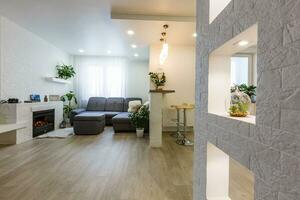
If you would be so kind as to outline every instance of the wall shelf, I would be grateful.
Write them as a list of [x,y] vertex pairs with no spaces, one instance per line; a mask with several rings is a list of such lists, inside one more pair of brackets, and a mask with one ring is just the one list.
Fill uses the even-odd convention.
[[72,82],[70,80],[66,80],[54,77],[47,77],[46,79],[49,81],[56,83],[64,84],[68,84]]

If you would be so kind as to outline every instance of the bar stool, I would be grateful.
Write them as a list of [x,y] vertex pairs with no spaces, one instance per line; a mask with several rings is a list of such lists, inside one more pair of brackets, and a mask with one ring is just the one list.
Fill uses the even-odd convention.
[[[172,134],[172,136],[176,137],[176,143],[182,145],[190,146],[194,144],[192,141],[186,138],[187,129],[187,119],[186,114],[187,110],[191,110],[194,109],[195,106],[192,104],[182,103],[184,104],[176,105],[171,105],[171,108],[176,109],[177,114],[177,118],[174,120],[176,124],[177,129],[175,134]],[[182,110],[183,114],[183,122],[179,121],[181,120],[180,114]],[[181,128],[183,129],[181,132]]]

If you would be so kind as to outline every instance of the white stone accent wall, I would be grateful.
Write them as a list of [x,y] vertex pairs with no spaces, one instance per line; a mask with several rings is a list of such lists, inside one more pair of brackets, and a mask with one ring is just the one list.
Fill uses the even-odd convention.
[[[207,142],[209,141],[253,172],[255,176],[255,200],[300,200],[300,194],[300,0],[232,0],[219,16],[209,25],[209,0],[198,0],[197,9],[197,31],[199,36],[197,40],[196,81],[196,118],[194,182],[194,200],[206,200],[206,170]],[[208,113],[208,85],[209,53],[256,23],[258,24],[258,49],[257,108],[256,125],[222,117]]]
[[71,64],[71,60],[69,55],[38,36],[6,18],[0,16],[0,98],[5,99],[14,97],[23,100],[29,100],[29,94],[36,94],[45,95],[60,95],[64,94],[73,88],[73,84],[59,84],[46,80],[46,77],[52,77],[56,76],[56,65],[64,63],[67,64]]

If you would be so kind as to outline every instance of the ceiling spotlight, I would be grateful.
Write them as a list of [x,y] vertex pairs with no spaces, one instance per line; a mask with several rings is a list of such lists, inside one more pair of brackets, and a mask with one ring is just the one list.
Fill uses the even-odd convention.
[[134,49],[137,48],[137,45],[133,44],[130,46]]
[[197,37],[197,33],[193,33],[193,37],[197,38],[195,37]]
[[249,44],[249,41],[245,40],[242,40],[238,42],[238,45],[241,46],[245,46]]
[[111,50],[107,50],[107,54],[111,54],[112,53]]
[[139,55],[140,54],[136,53],[135,52],[134,57],[139,57]]
[[127,33],[129,35],[134,35],[136,33],[132,30],[128,30]]
[[86,51],[83,49],[79,49],[79,51],[78,49],[79,53],[84,53]]

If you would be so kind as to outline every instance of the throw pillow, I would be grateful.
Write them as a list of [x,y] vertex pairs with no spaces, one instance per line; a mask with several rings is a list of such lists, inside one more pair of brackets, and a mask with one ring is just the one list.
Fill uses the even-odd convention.
[[128,112],[133,113],[138,111],[141,106],[141,101],[137,100],[133,101],[129,101],[128,106]]

